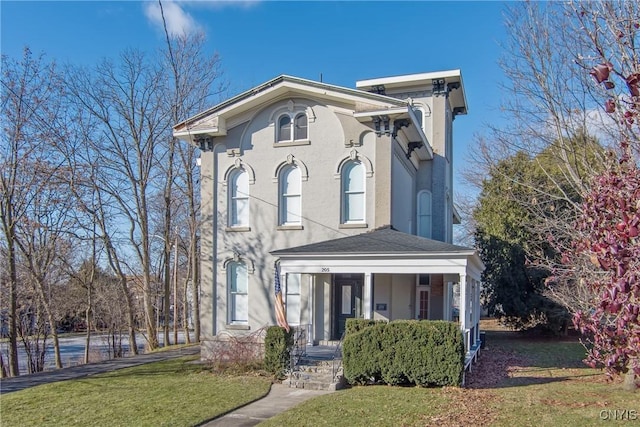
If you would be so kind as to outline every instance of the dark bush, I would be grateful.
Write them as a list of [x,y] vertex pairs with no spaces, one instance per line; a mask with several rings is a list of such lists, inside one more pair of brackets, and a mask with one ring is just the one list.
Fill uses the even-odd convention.
[[285,370],[287,369],[290,359],[290,349],[293,343],[293,335],[292,331],[288,332],[280,326],[272,326],[267,329],[265,340],[265,356],[264,365],[266,370],[271,373],[277,378],[283,378]]
[[381,380],[389,385],[411,384],[427,386],[461,385],[464,363],[464,348],[462,334],[456,323],[443,321],[395,321],[388,324],[378,324],[347,336],[343,346],[343,358],[345,377],[351,384],[361,384]]

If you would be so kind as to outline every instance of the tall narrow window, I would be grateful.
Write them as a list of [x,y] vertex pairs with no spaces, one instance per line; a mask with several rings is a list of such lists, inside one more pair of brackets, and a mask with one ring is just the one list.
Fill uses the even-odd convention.
[[279,180],[280,186],[279,207],[280,225],[297,225],[301,224],[301,176],[300,169],[292,164],[282,169]]
[[290,141],[292,136],[291,129],[291,119],[288,115],[284,115],[279,118],[278,123],[278,131],[277,140],[278,142],[285,141]]
[[302,113],[296,116],[295,119],[294,136],[294,140],[300,140],[307,139],[308,134],[307,131],[307,118],[306,114]]
[[301,274],[287,274],[286,304],[286,308],[287,322],[291,325],[300,325],[301,301]]
[[229,180],[229,193],[228,210],[229,216],[228,225],[231,227],[236,227],[249,226],[249,181],[247,172],[242,169],[238,169],[233,172]]
[[417,226],[418,224],[417,234],[422,237],[431,238],[432,234],[432,199],[430,191],[423,190],[418,193],[417,208]]
[[248,323],[248,273],[246,265],[241,262],[230,262],[227,267],[227,275],[229,295],[229,302],[228,319],[229,323]]
[[344,165],[342,173],[342,223],[359,223],[365,221],[365,171],[362,162],[351,161]]

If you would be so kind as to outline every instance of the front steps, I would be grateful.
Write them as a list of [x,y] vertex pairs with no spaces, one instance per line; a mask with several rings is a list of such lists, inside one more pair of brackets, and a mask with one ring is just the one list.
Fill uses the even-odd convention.
[[[293,388],[312,390],[324,390],[335,391],[344,388],[345,382],[343,375],[342,368],[341,359],[327,360],[301,359],[294,372],[290,373],[288,378],[283,381],[283,384]],[[335,377],[333,375],[334,365],[337,370]]]

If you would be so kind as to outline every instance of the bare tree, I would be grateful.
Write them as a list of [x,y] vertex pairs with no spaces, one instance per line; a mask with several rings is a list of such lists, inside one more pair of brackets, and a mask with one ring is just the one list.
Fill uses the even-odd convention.
[[11,376],[19,375],[17,358],[18,300],[18,251],[23,255],[21,259],[30,276],[29,281],[33,286],[39,301],[36,307],[44,309],[52,330],[57,366],[61,368],[54,313],[45,287],[50,286],[51,272],[63,246],[68,243],[63,240],[62,234],[67,226],[70,208],[65,199],[63,163],[52,148],[64,141],[66,135],[61,104],[63,86],[54,64],[45,62],[42,57],[34,58],[29,50],[25,49],[22,61],[18,62],[2,57],[3,72],[2,77],[2,132],[1,182],[2,200],[0,206],[2,231],[6,244],[3,254],[7,257],[8,277],[3,275],[2,283],[8,287],[9,303],[9,364]]
[[[205,37],[202,33],[178,35],[172,37],[167,28],[161,0],[157,1],[163,19],[166,43],[163,53],[163,60],[171,74],[169,78],[171,98],[171,119],[175,124],[202,110],[213,97],[222,93],[228,86],[222,78],[219,56],[215,53],[211,55],[204,52]],[[170,136],[167,153],[168,159],[161,163],[170,165],[166,170],[167,181],[165,189],[165,204],[166,214],[164,226],[165,256],[165,287],[168,283],[169,264],[170,256],[171,210],[181,207],[186,210],[187,224],[187,254],[189,275],[185,282],[192,284],[194,326],[196,342],[200,340],[199,301],[199,246],[198,239],[199,217],[199,203],[197,161],[198,154],[195,147],[178,144],[176,138]],[[176,186],[179,194],[171,200],[171,186]]]
[[[155,313],[152,277],[151,231],[149,197],[158,190],[156,162],[160,139],[166,134],[169,126],[168,108],[164,91],[166,80],[160,67],[147,59],[141,52],[127,51],[122,54],[118,65],[105,60],[95,68],[93,75],[80,71],[76,72],[71,84],[76,100],[100,125],[100,132],[92,142],[94,161],[101,166],[96,179],[100,192],[99,209],[103,209],[107,201],[111,203],[111,214],[115,214],[119,222],[127,225],[108,229],[113,235],[103,235],[109,261],[121,277],[121,282],[126,283],[126,272],[137,275],[142,285],[142,296],[144,300],[144,319],[147,335],[147,344],[150,349],[158,348],[157,326]],[[128,257],[122,252],[128,250],[135,256],[138,266],[124,266],[123,261]]]
[[[588,71],[604,57],[622,61],[637,70],[638,56],[636,51],[638,42],[619,37],[619,30],[637,25],[638,2],[524,2],[508,4],[504,21],[510,35],[504,46],[505,54],[500,65],[507,78],[503,91],[505,98],[501,107],[507,125],[490,127],[487,135],[479,139],[464,178],[479,189],[489,173],[500,174],[498,163],[519,153],[526,153],[538,172],[531,175],[501,177],[511,182],[513,191],[502,195],[519,204],[533,221],[524,225],[537,242],[527,246],[528,262],[550,272],[564,269],[560,253],[569,248],[576,233],[575,222],[581,212],[583,198],[590,192],[591,178],[603,169],[607,149],[614,149],[622,124],[600,112],[609,95],[594,85]],[[574,311],[590,304],[590,291],[581,285],[582,281],[576,280],[571,283],[556,283],[548,291],[550,297]]]

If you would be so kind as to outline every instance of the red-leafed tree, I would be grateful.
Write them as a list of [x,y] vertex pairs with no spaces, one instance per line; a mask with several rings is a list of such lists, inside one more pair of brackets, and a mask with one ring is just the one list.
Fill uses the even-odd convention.
[[571,249],[564,252],[563,262],[574,267],[573,281],[584,280],[595,296],[591,310],[575,312],[574,322],[586,338],[588,353],[586,361],[589,365],[603,367],[609,375],[625,374],[625,389],[636,390],[640,377],[640,131],[640,63],[637,56],[638,18],[618,22],[615,29],[621,47],[626,45],[630,58],[608,58],[609,49],[602,42],[599,31],[588,32],[592,28],[597,29],[601,17],[582,8],[577,8],[578,17],[591,37],[597,62],[590,71],[597,84],[611,94],[602,106],[621,130],[616,151],[612,152],[605,171],[594,177],[577,222],[578,235]]

